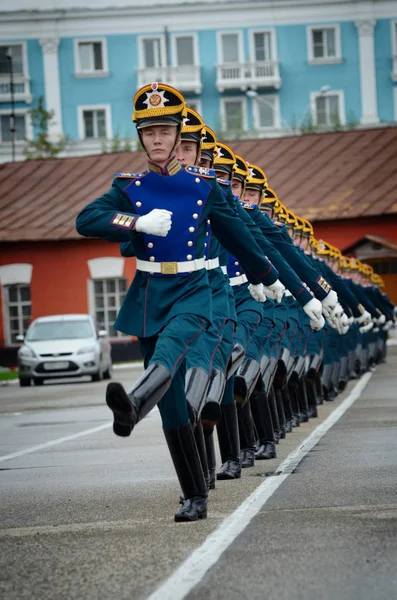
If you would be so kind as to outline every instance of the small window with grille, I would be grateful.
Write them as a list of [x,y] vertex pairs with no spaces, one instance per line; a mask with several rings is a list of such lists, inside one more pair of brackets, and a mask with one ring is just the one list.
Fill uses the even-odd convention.
[[98,325],[98,328],[107,330],[109,337],[121,337],[124,335],[120,332],[115,330],[113,326],[120,308],[127,292],[127,280],[124,278],[110,278],[108,279],[97,279],[93,281],[94,291],[94,299],[95,319]]
[[25,335],[31,321],[32,313],[31,295],[30,290],[30,285],[24,284],[15,284],[4,286],[3,288],[7,330],[6,328],[7,344],[18,344],[17,335]]

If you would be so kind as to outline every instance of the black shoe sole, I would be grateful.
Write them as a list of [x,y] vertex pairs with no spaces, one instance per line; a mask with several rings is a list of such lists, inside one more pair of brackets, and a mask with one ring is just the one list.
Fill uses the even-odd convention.
[[131,403],[122,385],[116,382],[112,382],[108,384],[106,392],[106,402],[108,406],[112,411],[114,417],[113,430],[116,435],[122,437],[128,437],[131,433],[134,426],[134,415],[133,415]]

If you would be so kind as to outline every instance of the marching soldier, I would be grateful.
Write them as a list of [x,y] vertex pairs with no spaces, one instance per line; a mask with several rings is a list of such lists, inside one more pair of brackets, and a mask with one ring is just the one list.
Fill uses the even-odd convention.
[[107,387],[106,401],[113,414],[115,435],[129,436],[135,425],[158,403],[165,435],[185,500],[175,516],[175,521],[190,521],[207,517],[207,489],[186,404],[184,359],[195,339],[211,324],[212,316],[211,290],[205,265],[205,244],[207,220],[211,218],[211,226],[217,238],[226,249],[238,249],[242,261],[247,265],[250,279],[256,287],[272,285],[278,283],[278,272],[266,258],[222,195],[211,172],[201,169],[184,170],[175,158],[186,108],[183,96],[175,89],[165,84],[153,83],[142,88],[135,94],[133,118],[143,147],[148,157],[148,171],[144,174],[118,174],[108,192],[84,208],[77,217],[76,228],[81,235],[100,238],[115,242],[133,242],[137,257],[137,272],[117,317],[115,328],[139,338],[146,371],[127,393],[120,383],[112,382]]

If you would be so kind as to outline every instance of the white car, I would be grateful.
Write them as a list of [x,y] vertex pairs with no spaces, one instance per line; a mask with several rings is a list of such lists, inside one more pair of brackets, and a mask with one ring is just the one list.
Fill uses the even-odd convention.
[[45,379],[49,379],[90,375],[93,381],[98,381],[102,379],[110,379],[112,375],[111,347],[108,339],[106,330],[98,330],[92,317],[87,314],[68,314],[41,317],[33,321],[27,331],[25,337],[20,336],[19,341],[23,341],[23,345],[18,350],[19,376],[20,386],[30,386],[32,380],[35,385],[42,385]]

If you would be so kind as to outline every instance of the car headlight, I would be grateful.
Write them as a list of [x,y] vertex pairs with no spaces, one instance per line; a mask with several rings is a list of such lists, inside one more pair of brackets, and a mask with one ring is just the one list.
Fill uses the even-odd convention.
[[96,347],[94,346],[86,346],[79,349],[76,354],[84,354],[91,353],[96,351]]
[[19,357],[24,358],[34,358],[37,356],[36,355],[32,349],[26,346],[22,346],[19,350],[18,353]]

